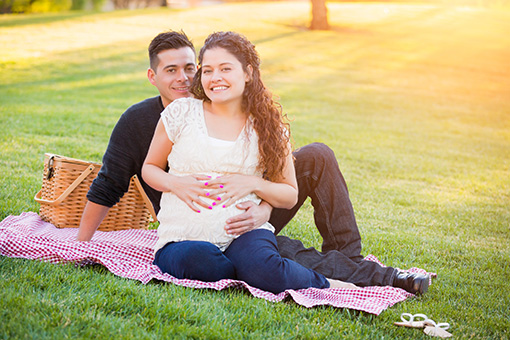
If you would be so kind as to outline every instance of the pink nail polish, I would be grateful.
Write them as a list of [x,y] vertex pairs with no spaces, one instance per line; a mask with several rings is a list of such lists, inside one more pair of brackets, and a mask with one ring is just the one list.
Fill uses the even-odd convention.
[[200,211],[197,211],[197,213],[200,213]]
[[220,201],[221,201],[221,197],[218,197],[217,200]]
[[216,204],[216,202],[213,202],[212,205],[215,206]]
[[209,209],[212,209],[214,207],[210,206],[209,205]]
[[208,184],[208,182],[205,182],[204,185],[207,186]]
[[226,208],[226,206],[224,205],[221,207]]
[[[224,186],[222,185],[218,186],[221,188],[224,188]],[[206,185],[207,185],[207,184],[206,183]]]
[[211,194],[208,192],[204,195],[209,196]]

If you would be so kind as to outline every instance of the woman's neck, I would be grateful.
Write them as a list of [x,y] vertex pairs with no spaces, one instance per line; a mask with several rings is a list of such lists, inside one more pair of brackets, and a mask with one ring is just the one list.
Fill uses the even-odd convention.
[[233,141],[237,140],[238,137],[245,125],[248,115],[242,111],[240,105],[234,105],[216,104],[209,102],[204,102],[204,117],[206,126],[209,136],[219,139]]
[[242,111],[241,105],[241,102],[231,102],[221,103],[207,102],[203,104],[209,112],[214,115],[219,116],[234,118],[245,117],[246,119],[247,115]]

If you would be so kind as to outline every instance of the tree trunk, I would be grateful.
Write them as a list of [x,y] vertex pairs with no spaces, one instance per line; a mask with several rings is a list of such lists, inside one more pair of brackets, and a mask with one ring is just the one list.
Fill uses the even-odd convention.
[[0,0],[0,14],[12,13],[12,6],[14,2],[14,0]]
[[330,28],[328,20],[328,11],[326,5],[326,0],[311,0],[312,8],[312,19],[310,29],[315,30],[329,30]]

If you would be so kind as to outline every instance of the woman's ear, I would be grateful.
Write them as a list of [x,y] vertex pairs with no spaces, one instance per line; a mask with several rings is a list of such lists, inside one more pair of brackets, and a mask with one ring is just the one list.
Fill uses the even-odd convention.
[[245,82],[248,82],[252,80],[253,76],[253,69],[252,65],[248,64],[247,67],[247,72],[244,74],[246,75],[245,78]]

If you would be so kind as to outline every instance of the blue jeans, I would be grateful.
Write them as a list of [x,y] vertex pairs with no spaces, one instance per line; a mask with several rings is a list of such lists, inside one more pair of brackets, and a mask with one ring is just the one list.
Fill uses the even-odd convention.
[[319,288],[329,288],[329,283],[324,276],[293,261],[282,258],[279,254],[275,237],[272,232],[262,229],[258,229],[246,233],[235,239],[223,253],[214,245],[208,242],[200,241],[185,241],[168,243],[156,253],[154,263],[163,271],[177,278],[184,278],[212,282],[222,279],[234,279],[241,280],[254,287],[277,294],[287,289],[299,289],[312,287]]
[[299,190],[298,203],[291,209],[274,209],[269,222],[275,227],[277,235],[293,217],[308,197],[310,197],[314,212],[315,224],[323,239],[322,253],[313,248],[305,248],[301,241],[278,235],[276,238],[279,250],[282,257],[293,260],[330,278],[351,282],[360,286],[385,285],[391,285],[396,271],[393,267],[383,267],[371,261],[364,261],[361,252],[361,239],[347,187],[334,153],[327,145],[320,143],[313,143],[300,148],[293,153],[295,160],[295,167]]

